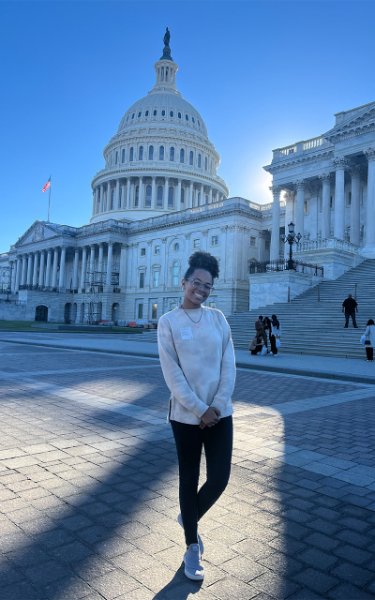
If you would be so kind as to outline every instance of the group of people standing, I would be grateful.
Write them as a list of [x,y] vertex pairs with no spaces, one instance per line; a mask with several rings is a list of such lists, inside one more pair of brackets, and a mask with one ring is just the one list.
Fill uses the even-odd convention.
[[255,322],[255,337],[250,341],[249,350],[252,355],[262,354],[263,355],[269,354],[273,356],[277,355],[281,344],[280,339],[280,323],[276,315],[274,313],[271,318],[260,315]]

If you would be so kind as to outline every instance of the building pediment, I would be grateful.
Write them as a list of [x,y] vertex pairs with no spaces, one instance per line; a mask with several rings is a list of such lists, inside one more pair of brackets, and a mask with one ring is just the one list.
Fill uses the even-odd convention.
[[361,135],[375,130],[375,102],[372,102],[363,106],[344,112],[336,114],[336,123],[334,127],[326,133],[324,134],[324,138],[334,143],[340,139]]
[[19,239],[15,244],[15,248],[19,248],[36,242],[40,242],[65,235],[67,234],[66,227],[56,224],[43,222],[41,221],[36,221]]

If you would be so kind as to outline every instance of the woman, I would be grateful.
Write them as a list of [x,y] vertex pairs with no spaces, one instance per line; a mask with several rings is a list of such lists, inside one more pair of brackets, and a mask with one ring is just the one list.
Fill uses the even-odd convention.
[[368,319],[367,326],[364,333],[365,339],[366,361],[373,361],[373,351],[375,343],[375,324],[373,319]]
[[250,353],[251,351],[251,355],[256,355],[262,351],[263,345],[263,340],[261,336],[255,336],[250,343],[249,348]]
[[[203,544],[198,532],[198,522],[217,500],[227,486],[230,474],[233,436],[232,419],[232,396],[235,380],[235,360],[230,328],[221,311],[203,306],[213,288],[214,279],[219,275],[218,259],[205,252],[196,252],[189,258],[189,266],[182,281],[183,299],[181,306],[161,316],[158,325],[158,345],[161,366],[166,383],[171,393],[169,411],[169,417],[175,441],[179,466],[179,496],[181,513],[178,517],[179,523],[183,526],[187,548],[183,558],[185,575],[191,580],[203,580],[204,574],[201,559]],[[206,480],[198,492],[201,454],[204,447],[206,461]]]
[[280,323],[275,314],[274,313],[271,317],[271,325],[270,338],[271,354],[274,356],[278,354],[278,346],[280,343]]

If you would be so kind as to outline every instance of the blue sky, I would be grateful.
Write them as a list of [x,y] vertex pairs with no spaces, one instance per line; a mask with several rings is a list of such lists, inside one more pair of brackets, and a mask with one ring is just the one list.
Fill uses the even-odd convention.
[[262,168],[272,160],[272,149],[316,136],[333,127],[334,113],[374,101],[375,5],[372,1],[255,1],[127,1],[0,1],[0,68],[1,88],[0,133],[1,197],[0,252],[4,252],[37,220],[47,220],[48,194],[40,192],[43,184],[52,175],[51,221],[76,226],[87,224],[91,215],[91,179],[103,166],[103,148],[116,131],[122,116],[133,102],[147,94],[154,84],[154,63],[161,56],[165,26],[170,28],[172,55],[179,66],[176,85],[184,97],[195,106],[205,120],[210,138],[221,156],[220,176],[226,181],[232,196],[242,196],[256,202],[271,202],[270,181]]

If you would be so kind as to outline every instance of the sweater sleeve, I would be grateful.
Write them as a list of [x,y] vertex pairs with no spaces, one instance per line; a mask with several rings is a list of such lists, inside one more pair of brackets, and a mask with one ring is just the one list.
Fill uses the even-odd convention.
[[235,357],[233,344],[229,325],[224,316],[222,316],[221,321],[224,329],[223,352],[219,385],[211,406],[218,409],[223,413],[231,399],[234,389],[236,373],[235,362]]
[[179,362],[178,357],[173,340],[173,336],[169,320],[165,318],[160,318],[158,326],[158,346],[160,362],[165,381],[174,399],[182,405],[186,409],[191,412],[199,419],[207,410],[207,404],[198,398],[198,397],[191,388],[184,374]]

